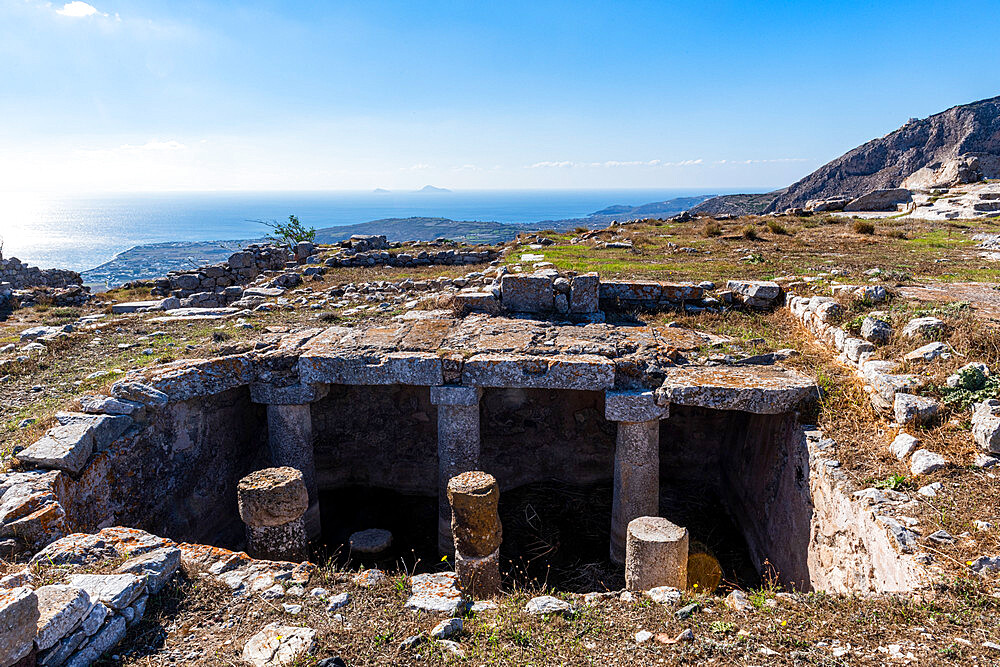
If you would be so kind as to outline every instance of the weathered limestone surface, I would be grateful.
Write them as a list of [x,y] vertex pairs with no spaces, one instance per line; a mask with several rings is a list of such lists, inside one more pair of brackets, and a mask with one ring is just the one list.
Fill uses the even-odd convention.
[[257,667],[278,667],[291,664],[313,650],[316,645],[316,630],[307,627],[287,626],[272,622],[248,640],[242,651],[243,660]]
[[480,354],[465,361],[462,378],[463,384],[480,387],[542,388],[586,390],[606,389],[614,386],[615,374],[615,363],[605,358],[592,355],[554,355],[546,357],[531,357],[523,355]]
[[835,593],[851,592],[900,593],[920,588],[930,583],[931,577],[912,557],[913,546],[899,542],[885,523],[877,521],[869,501],[851,496],[852,489],[844,473],[837,468],[826,465],[836,445],[817,431],[804,431],[803,435],[809,452],[809,469],[808,478],[813,509],[808,547],[808,570],[812,589]]
[[630,391],[609,391],[605,393],[605,416],[609,421],[620,422],[644,422],[666,418],[669,414],[669,404],[663,405],[658,405],[654,392],[648,391],[634,390]]
[[49,649],[70,632],[79,621],[92,610],[93,604],[88,593],[80,587],[56,584],[38,588],[35,592],[38,599],[38,607],[39,615],[35,640],[38,649],[43,651]]
[[818,391],[814,381],[796,372],[779,367],[758,367],[720,366],[716,367],[680,367],[669,369],[662,387],[656,391],[657,399],[661,404],[672,404],[704,407],[722,410],[737,410],[761,414],[779,414],[790,410],[803,401],[816,399]]
[[31,652],[36,631],[36,625],[39,618],[38,604],[36,593],[29,587],[19,587],[11,589],[0,590],[0,665],[13,665]]
[[541,313],[553,310],[553,279],[545,275],[519,275],[509,274],[502,277],[500,285],[503,305],[509,310],[516,312]]
[[408,609],[452,616],[459,616],[469,607],[469,603],[464,596],[458,585],[458,579],[456,574],[452,572],[441,572],[437,573],[416,575],[411,578],[411,594],[404,606]]
[[687,587],[687,567],[689,539],[687,529],[676,525],[664,518],[652,516],[641,516],[628,523],[625,567],[626,589],[633,591],[644,591],[663,586],[669,586],[682,590]]

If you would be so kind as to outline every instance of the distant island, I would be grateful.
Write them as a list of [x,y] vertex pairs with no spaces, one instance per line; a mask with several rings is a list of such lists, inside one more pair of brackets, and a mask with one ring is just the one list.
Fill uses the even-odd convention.
[[417,192],[424,193],[447,193],[451,192],[451,190],[444,188],[437,187],[430,185],[426,185]]
[[390,190],[379,187],[378,187],[373,190],[373,193],[380,194],[386,194],[391,192]]

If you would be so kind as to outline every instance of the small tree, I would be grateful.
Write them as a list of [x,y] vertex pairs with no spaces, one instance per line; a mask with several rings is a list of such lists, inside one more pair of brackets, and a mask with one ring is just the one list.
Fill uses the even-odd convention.
[[315,228],[311,227],[307,228],[303,226],[295,215],[290,215],[287,223],[280,223],[274,220],[268,221],[255,221],[270,228],[271,232],[267,238],[292,248],[298,243],[304,241],[314,241],[316,234]]

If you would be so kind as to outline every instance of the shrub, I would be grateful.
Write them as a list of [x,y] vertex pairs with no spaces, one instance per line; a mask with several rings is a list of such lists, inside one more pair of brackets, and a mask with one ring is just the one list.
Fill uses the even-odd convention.
[[964,410],[968,409],[974,404],[990,399],[997,398],[1000,393],[1000,376],[991,375],[987,376],[976,367],[969,367],[959,373],[959,382],[957,387],[943,387],[943,403]]
[[703,232],[704,236],[709,237],[716,237],[722,235],[723,229],[721,225],[717,222],[710,222],[705,225]]
[[855,220],[851,225],[855,233],[866,235],[873,235],[875,232],[875,224],[866,220]]
[[887,234],[892,238],[906,240],[907,236],[905,231],[901,229],[893,229]]
[[756,240],[760,237],[757,232],[756,227],[754,224],[751,223],[744,226],[741,231],[743,237],[749,240]]
[[766,223],[767,227],[772,233],[780,235],[789,235],[789,231],[782,223],[775,219],[769,219]]
[[287,223],[280,223],[273,220],[269,221],[255,221],[268,227],[272,230],[267,238],[292,248],[298,243],[304,241],[314,241],[316,234],[315,228],[305,228],[295,215],[290,215]]

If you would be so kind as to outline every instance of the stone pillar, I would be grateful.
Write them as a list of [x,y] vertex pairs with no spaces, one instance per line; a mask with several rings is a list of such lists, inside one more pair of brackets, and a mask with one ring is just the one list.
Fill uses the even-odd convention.
[[476,387],[458,386],[432,386],[430,390],[430,402],[438,407],[438,466],[439,516],[438,520],[439,552],[443,555],[451,554],[453,549],[451,529],[451,512],[447,495],[447,484],[452,477],[478,468],[480,451],[480,422],[479,403],[482,390]]
[[452,511],[451,527],[454,538],[455,567],[459,589],[475,598],[493,597],[500,589],[499,550],[502,539],[502,528],[498,513],[499,488],[494,477],[481,471],[470,471],[451,478],[447,485],[447,495]]
[[652,391],[618,392],[606,392],[605,411],[607,420],[618,422],[614,467],[614,479],[610,555],[612,561],[621,564],[625,562],[626,531],[629,522],[638,517],[659,514],[659,420],[668,416],[669,406],[657,405]]
[[305,530],[304,515],[309,505],[308,493],[300,470],[290,467],[275,467],[254,472],[241,479],[238,485],[238,503],[240,515],[247,528],[247,552],[251,557],[269,560],[300,562],[308,558],[308,543]]
[[309,495],[309,507],[306,513],[306,529],[311,540],[319,537],[321,532],[320,513],[314,461],[311,408],[310,403],[326,395],[327,386],[301,385],[282,387],[261,383],[251,384],[251,397],[254,402],[267,404],[267,416],[270,462],[276,466],[289,466],[300,470]]
[[633,520],[628,524],[625,567],[626,589],[632,591],[643,591],[662,586],[670,586],[684,591],[687,583],[687,567],[689,540],[687,529],[676,525],[664,518],[651,516],[643,516]]

